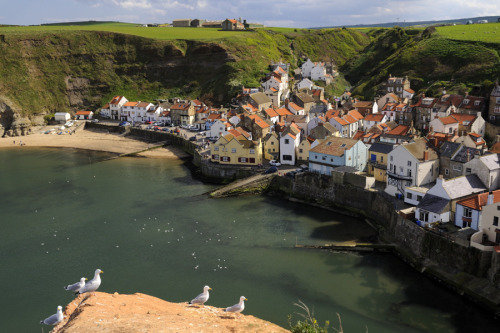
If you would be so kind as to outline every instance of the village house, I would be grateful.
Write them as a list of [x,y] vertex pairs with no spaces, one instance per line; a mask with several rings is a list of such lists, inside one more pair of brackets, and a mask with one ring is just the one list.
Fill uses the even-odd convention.
[[462,144],[455,142],[450,142],[446,141],[441,145],[439,149],[440,155],[440,174],[444,176],[445,179],[455,178],[464,175],[464,164],[468,162],[474,158],[481,155],[481,151],[480,150],[467,147]]
[[280,140],[278,134],[275,132],[269,132],[263,139],[263,141],[264,159],[269,160],[279,160],[280,154]]
[[331,175],[333,169],[340,166],[345,166],[352,167],[359,171],[364,171],[367,163],[367,148],[362,141],[345,138],[329,137],[309,151],[309,170],[315,172],[327,175]]
[[487,190],[476,175],[469,175],[445,180],[441,176],[436,179],[435,185],[430,188],[425,195],[422,200],[417,206],[415,214],[416,218],[420,221],[419,225],[426,226],[428,223],[439,222],[447,223],[445,222],[455,221],[455,215],[456,203],[461,200],[482,192]]
[[323,123],[319,122],[317,126],[310,130],[309,135],[312,138],[316,140],[317,139],[324,139],[328,137],[333,136],[340,137],[340,133],[337,128],[334,127],[334,126],[327,122]]
[[489,191],[493,191],[500,188],[500,155],[498,154],[483,155],[485,156],[476,157],[465,163],[462,171],[464,175],[476,174],[480,179]]
[[255,140],[264,138],[272,129],[273,124],[270,120],[266,120],[258,114],[254,114],[252,115],[246,115],[242,121],[241,125],[249,131],[254,139]]
[[103,107],[101,110],[101,115],[105,118],[116,119],[121,119],[121,114],[122,106],[129,101],[123,96],[116,96],[107,104],[108,108]]
[[301,91],[305,89],[306,91],[310,91],[314,85],[314,83],[308,78],[303,78],[303,79],[299,81],[296,85],[296,89],[297,91]]
[[93,117],[93,112],[91,111],[87,111],[81,110],[76,112],[76,119],[85,120],[91,120]]
[[305,111],[303,107],[300,106],[293,102],[289,102],[287,107],[290,112],[295,115],[305,115]]
[[420,130],[429,130],[429,123],[433,118],[433,113],[438,113],[433,111],[434,107],[438,100],[437,98],[426,97],[424,96],[417,101],[414,106],[415,114],[415,127]]
[[387,183],[385,192],[393,196],[397,194],[403,196],[405,192],[405,188],[411,186],[420,186],[434,182],[438,176],[439,168],[439,158],[437,153],[433,150],[428,148],[425,139],[419,139],[414,142],[397,146],[388,154]]
[[470,133],[466,134],[459,137],[455,142],[460,143],[467,147],[477,149],[483,152],[487,150],[487,147],[486,142],[483,137],[476,133]]
[[295,123],[297,125],[300,130],[302,134],[307,136],[309,134],[308,131],[307,125],[309,121],[309,116],[307,115],[287,115],[284,120],[285,126],[292,125],[290,124]]
[[485,128],[486,126],[485,121],[482,117],[480,113],[476,114],[455,113],[455,114],[450,115],[458,121],[459,125],[458,132],[459,137],[468,133],[476,133],[482,136],[485,134]]
[[429,124],[431,133],[432,132],[434,132],[446,134],[455,134],[455,136],[458,132],[459,122],[452,116],[445,116],[447,117],[438,118],[436,117],[435,119],[431,120]]
[[312,138],[303,136],[300,143],[299,144],[296,157],[297,157],[297,163],[306,162],[308,161],[309,157],[309,152],[312,147],[313,147],[313,143],[314,143],[318,144],[317,140],[313,140]]
[[308,114],[310,109],[315,105],[314,99],[309,94],[305,93],[298,93],[293,96],[293,102],[299,106],[299,107],[303,108],[306,114]]
[[482,207],[482,212],[479,224],[479,231],[471,236],[471,246],[477,248],[482,251],[494,251],[496,246],[500,245],[500,229],[499,225],[500,213],[500,203],[494,199],[495,195],[493,193],[488,196],[486,205]]
[[389,93],[393,93],[397,95],[398,97],[403,98],[403,94],[405,90],[410,89],[410,81],[407,76],[403,77],[393,77],[390,75],[385,84],[386,86],[386,92]]
[[67,112],[56,112],[54,118],[55,121],[59,123],[65,123],[69,120],[71,119],[71,115]]
[[398,104],[402,103],[406,104],[405,100],[397,96],[396,94],[392,93],[386,93],[384,96],[380,97],[377,101],[377,106],[378,110],[382,110],[386,104],[390,103],[391,104]]
[[388,154],[393,150],[394,146],[393,144],[383,143],[379,142],[375,142],[369,147],[368,152],[369,157],[367,167],[367,174],[374,177],[376,181],[387,183],[387,177],[386,173],[387,169]]
[[233,129],[233,126],[225,119],[217,119],[210,127],[210,128],[206,130],[206,136],[212,138],[219,138],[227,134],[229,130]]
[[485,97],[471,96],[467,94],[466,95],[463,100],[458,109],[457,113],[460,113],[472,115],[482,115],[482,112],[485,110],[486,106]]
[[488,204],[488,199],[492,200],[489,204],[500,203],[500,190],[489,192],[474,195],[468,198],[456,202],[456,210],[454,222],[457,227],[461,228],[465,228],[469,227],[477,231],[479,230],[479,226],[481,219],[483,207]]
[[281,164],[291,165],[295,165],[296,161],[296,153],[301,140],[301,130],[294,122],[286,127],[280,136],[280,160]]
[[180,126],[183,125],[189,125],[194,123],[195,117],[195,108],[193,104],[189,101],[179,101],[174,104],[170,107],[172,121],[174,125]]
[[366,115],[363,121],[363,129],[366,133],[370,128],[379,124],[384,123],[388,121],[388,119],[386,115],[381,113],[376,113],[378,114],[370,114]]
[[259,111],[262,111],[272,106],[272,100],[265,94],[261,92],[256,92],[258,93],[254,93],[249,96],[249,101],[251,105]]
[[348,138],[352,138],[356,133],[359,129],[363,127],[363,116],[359,112],[355,110],[351,110],[345,115],[341,117],[334,117],[329,120],[330,124],[332,124],[340,133],[344,137]]
[[497,80],[490,94],[489,101],[488,117],[490,121],[496,125],[500,125],[500,85]]
[[[380,137],[380,141],[382,142],[394,144],[400,144],[412,142],[414,138],[412,130],[409,126],[401,125],[397,125],[396,127],[388,131],[381,134]],[[392,122],[388,122],[384,124],[389,124]],[[385,125],[383,124],[379,124],[378,126]]]
[[365,117],[370,114],[377,114],[379,109],[378,108],[378,104],[373,101],[357,101],[351,105],[357,111],[364,117]]
[[459,108],[465,96],[453,94],[443,94],[437,101],[433,110],[432,111],[433,115],[432,116],[433,120],[436,116],[439,117],[446,117],[453,113],[458,113]]
[[229,133],[220,137],[215,143],[211,145],[211,161],[224,165],[256,166],[262,163],[262,146],[260,140],[254,141],[245,139],[242,135],[239,140],[232,134]]
[[264,112],[265,118],[275,124],[280,121],[280,117],[276,110],[272,108],[268,108],[264,110]]

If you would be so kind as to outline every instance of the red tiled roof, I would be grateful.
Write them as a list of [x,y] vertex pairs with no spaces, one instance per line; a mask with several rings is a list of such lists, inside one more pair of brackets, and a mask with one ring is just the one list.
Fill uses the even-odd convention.
[[438,119],[445,125],[454,124],[459,122],[455,119],[455,118],[451,116],[446,116],[448,117],[442,117]]
[[349,123],[345,120],[339,117],[333,117],[333,119],[341,125],[348,125]]
[[384,114],[370,114],[365,117],[365,121],[372,121],[379,122],[383,120],[384,116]]
[[365,118],[356,110],[350,110],[348,113],[349,116],[351,116],[357,120],[361,120]]
[[270,117],[275,117],[279,116],[277,112],[273,109],[272,108],[268,108],[263,111]]
[[463,125],[464,120],[465,121],[469,121],[470,123],[474,122],[477,117],[475,115],[465,114],[455,113],[450,116],[454,118],[460,123],[458,124]]
[[79,111],[78,112],[77,110],[76,115],[89,115],[93,112],[92,111],[88,111],[81,110]]
[[150,103],[148,102],[140,102],[136,105],[139,107],[145,107],[149,106]]
[[127,102],[122,106],[127,106],[132,107],[130,106],[135,106],[139,103],[137,102]]
[[266,122],[258,115],[249,115],[249,118],[255,121],[255,122],[258,126],[262,128],[267,128],[271,126]]
[[393,129],[392,130],[388,132],[388,134],[393,135],[406,135],[409,130],[409,126],[401,125],[399,125]]
[[363,131],[359,130],[355,133],[355,134],[352,139],[357,140],[361,139],[365,134]]
[[[482,207],[486,205],[488,196],[488,193],[482,193],[466,199],[458,201],[457,204],[476,210],[482,210]],[[500,202],[500,190],[497,190],[492,192],[493,196],[493,203],[497,203]]]
[[284,108],[278,108],[280,109],[276,109],[276,112],[279,114],[277,115],[283,116],[292,115],[292,114],[288,109]]
[[304,109],[295,103],[293,102],[292,102],[287,105],[297,111],[303,110]]

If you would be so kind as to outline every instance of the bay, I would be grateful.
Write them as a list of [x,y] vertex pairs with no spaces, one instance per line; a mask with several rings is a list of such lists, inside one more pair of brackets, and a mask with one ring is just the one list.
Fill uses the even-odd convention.
[[489,332],[495,330],[498,323],[482,310],[413,270],[392,255],[359,255],[293,248],[295,244],[324,244],[329,242],[369,238],[372,232],[363,221],[316,208],[269,197],[253,196],[225,199],[211,199],[205,194],[215,187],[193,179],[181,160],[164,159],[122,158],[108,161],[105,153],[67,149],[23,149],[0,149],[0,282],[2,286],[0,332],[25,332],[40,331],[38,321],[55,312],[57,305],[65,306],[75,296],[63,290],[63,286],[77,281],[83,276],[91,278],[96,267],[103,270],[101,292],[130,294],[141,292],[173,302],[190,301],[206,284],[214,288],[207,304],[223,308],[236,303],[242,294],[248,298],[244,312],[288,328],[288,316],[293,315],[292,322],[301,319],[296,313],[301,311],[292,304],[300,300],[313,309],[320,323],[330,319],[332,326],[337,326],[336,312],[340,314],[345,332],[422,332]]

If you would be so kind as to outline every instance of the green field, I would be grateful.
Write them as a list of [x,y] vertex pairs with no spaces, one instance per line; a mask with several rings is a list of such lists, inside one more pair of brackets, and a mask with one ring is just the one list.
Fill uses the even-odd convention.
[[202,40],[207,41],[221,39],[226,39],[251,33],[246,31],[233,32],[231,31],[221,31],[216,28],[184,28],[162,27],[143,27],[137,24],[112,22],[100,23],[95,23],[71,25],[66,24],[56,25],[28,26],[0,27],[0,34],[7,34],[38,33],[62,31],[104,31],[132,35],[161,40]]
[[448,26],[436,27],[436,31],[440,36],[451,39],[456,40],[477,41],[491,43],[500,43],[500,23],[488,23],[486,24],[476,24],[464,25]]

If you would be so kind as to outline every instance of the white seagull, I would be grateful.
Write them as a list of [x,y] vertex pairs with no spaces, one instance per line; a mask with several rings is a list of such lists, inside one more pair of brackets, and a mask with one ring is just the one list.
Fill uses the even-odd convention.
[[52,315],[45,319],[40,321],[40,324],[51,325],[56,325],[61,322],[64,318],[62,311],[62,306],[58,306],[57,309],[57,313]]
[[209,290],[211,290],[213,289],[208,286],[204,286],[203,291],[204,292],[198,295],[192,300],[191,300],[189,304],[203,304],[208,301],[209,297]]
[[97,290],[99,287],[101,283],[101,279],[99,274],[104,273],[101,269],[96,269],[94,276],[94,278],[88,282],[74,294],[81,294],[89,292],[93,292]]
[[80,280],[80,281],[70,285],[64,286],[64,289],[68,291],[78,292],[85,284],[85,281],[88,279],[83,277]]
[[232,313],[239,313],[243,311],[245,307],[244,305],[244,301],[248,299],[245,298],[245,296],[241,296],[240,299],[239,303],[225,309],[225,312]]

